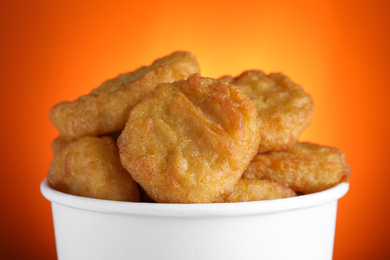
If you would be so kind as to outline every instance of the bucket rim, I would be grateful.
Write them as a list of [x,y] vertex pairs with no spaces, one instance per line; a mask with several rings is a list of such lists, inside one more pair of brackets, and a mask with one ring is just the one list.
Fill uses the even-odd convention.
[[320,192],[282,199],[245,202],[223,203],[185,204],[161,203],[131,202],[104,200],[71,195],[55,190],[49,186],[46,178],[40,183],[40,189],[43,196],[52,203],[75,209],[107,214],[122,215],[136,215],[155,216],[178,217],[208,217],[213,216],[217,217],[232,216],[254,215],[273,214],[282,212],[291,211],[314,207],[333,202],[336,202],[348,192],[349,188],[349,183],[340,183],[333,187]]

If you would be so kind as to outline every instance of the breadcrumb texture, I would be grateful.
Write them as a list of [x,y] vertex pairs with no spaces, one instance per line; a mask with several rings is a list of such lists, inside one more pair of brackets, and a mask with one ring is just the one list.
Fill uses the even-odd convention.
[[249,179],[242,178],[238,183],[235,190],[228,198],[225,202],[241,202],[254,201],[269,200],[287,198],[296,196],[296,194],[293,190],[282,184],[275,182],[267,180]]
[[66,139],[61,136],[58,136],[58,137],[54,139],[51,146],[53,155],[55,156],[65,147],[73,141],[71,140]]
[[300,193],[307,194],[322,191],[332,187],[342,182],[348,182],[350,178],[351,170],[349,165],[346,160],[343,152],[336,148],[323,146],[311,143],[295,143],[293,147],[289,148],[284,151],[277,151],[259,154],[253,159],[248,168],[243,175],[244,178],[257,179],[266,179],[284,184],[293,190]]
[[292,146],[299,138],[304,129],[310,124],[311,116],[313,108],[313,102],[311,96],[305,92],[302,87],[296,84],[287,77],[281,73],[272,73],[268,75],[262,71],[256,70],[242,72],[242,74],[234,78],[229,76],[222,77],[219,80],[237,85],[246,94],[254,101],[258,110],[261,140],[259,147],[259,152],[282,150]]
[[115,78],[106,81],[96,89],[92,90],[90,94],[83,96],[72,102],[65,101],[58,104],[50,110],[49,117],[56,128],[64,139],[73,140],[85,136],[95,136],[102,135],[122,130],[128,118],[129,112],[133,106],[139,102],[144,96],[153,91],[156,85],[160,83],[168,83],[187,78],[191,74],[199,72],[199,66],[194,56],[190,52],[179,51],[157,60],[147,67],[142,67],[135,71],[119,75]]
[[111,137],[84,137],[67,145],[55,156],[49,168],[47,179],[50,186],[55,189],[62,192],[74,195],[93,198],[109,200],[139,202],[139,191],[136,183],[122,166],[120,160],[117,146]]
[[140,184],[150,198],[157,202],[174,203],[199,203],[222,202],[232,193],[242,174],[257,151],[260,140],[256,108],[251,99],[235,86],[209,78],[203,78],[198,74],[193,74],[186,80],[177,81],[171,84],[160,84],[154,92],[133,108],[126,126],[118,140],[121,162],[136,182]]

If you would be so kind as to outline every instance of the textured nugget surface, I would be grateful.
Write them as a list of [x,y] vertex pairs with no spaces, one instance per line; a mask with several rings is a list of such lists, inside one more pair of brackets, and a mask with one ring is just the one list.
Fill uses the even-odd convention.
[[55,156],[65,147],[73,141],[71,140],[66,139],[61,136],[58,136],[58,137],[54,139],[51,146],[53,155]]
[[61,102],[55,106],[50,111],[49,116],[53,124],[58,130],[64,139],[77,139],[84,136],[96,136],[110,133],[122,130],[128,118],[129,111],[136,104],[146,95],[154,90],[155,86],[160,83],[169,83],[181,79],[185,79],[191,74],[199,72],[199,66],[194,56],[190,53],[181,51],[182,52],[175,52],[170,55],[157,60],[151,65],[147,67],[142,67],[135,71],[119,75],[118,77],[105,81],[101,86],[96,89],[92,90],[90,94],[83,96],[72,102]]
[[122,167],[119,156],[118,149],[114,141],[111,137],[84,137],[67,145],[60,150],[54,158],[49,168],[47,179],[50,186],[55,189],[65,193],[80,196],[100,199],[124,201],[139,201],[139,193],[137,185],[126,170]]
[[282,184],[275,182],[267,180],[250,179],[242,178],[238,183],[236,188],[234,192],[229,196],[225,202],[239,202],[254,201],[267,200],[287,198],[296,196],[296,194],[293,190]]
[[257,112],[253,102],[235,86],[209,78],[202,78],[197,73],[184,80],[178,81],[171,84],[160,84],[152,94],[147,97],[132,109],[128,122],[118,140],[121,162],[131,175],[135,181],[141,185],[150,198],[158,202],[175,203],[198,203],[223,202],[233,191],[242,174],[257,151],[260,136],[258,131]]
[[328,147],[310,143],[295,143],[292,147],[282,151],[277,151],[259,154],[253,159],[248,168],[244,173],[242,177],[254,179],[266,179],[284,184],[297,192],[307,194],[325,190],[334,186],[341,182],[345,182],[349,181],[351,171],[349,166],[342,151],[336,148]]
[[256,105],[259,116],[261,141],[259,147],[259,152],[282,150],[292,146],[299,138],[304,129],[309,125],[313,108],[313,102],[311,96],[304,92],[303,88],[293,82],[287,77],[280,73],[272,73],[268,75],[261,71],[255,70],[251,71],[246,71],[234,78],[227,76],[220,78],[221,81],[229,82],[236,85],[253,100]]

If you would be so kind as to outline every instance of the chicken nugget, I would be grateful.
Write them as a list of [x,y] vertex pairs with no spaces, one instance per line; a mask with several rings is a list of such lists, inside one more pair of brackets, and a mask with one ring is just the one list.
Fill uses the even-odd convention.
[[266,180],[250,179],[242,178],[238,183],[236,188],[234,192],[229,196],[225,202],[241,202],[252,201],[269,200],[285,198],[294,197],[296,196],[296,193],[291,189],[284,185],[279,183]]
[[122,166],[120,160],[117,147],[114,141],[111,137],[83,137],[65,146],[54,158],[49,168],[47,179],[50,186],[55,189],[62,192],[74,195],[93,198],[110,200],[139,202],[139,191],[136,183]]
[[350,177],[350,167],[345,159],[344,153],[340,150],[336,148],[323,146],[311,143],[295,143],[292,147],[282,151],[276,151],[259,154],[253,159],[248,168],[243,175],[244,178],[257,179],[266,179],[284,184],[296,192],[307,194],[322,191],[332,187],[341,182],[348,182]]
[[282,150],[292,146],[299,138],[304,129],[309,125],[313,108],[313,102],[311,96],[304,92],[303,88],[293,82],[287,77],[280,73],[272,73],[268,75],[261,71],[254,70],[252,71],[246,71],[234,78],[227,76],[220,78],[219,80],[237,85],[246,94],[253,100],[256,105],[259,116],[261,141],[259,147],[259,152]]
[[175,52],[170,55],[157,60],[153,64],[148,67],[142,67],[135,71],[120,75],[115,78],[105,81],[101,86],[96,89],[92,90],[90,94],[83,96],[72,102],[65,101],[58,104],[50,110],[49,116],[53,124],[65,139],[77,139],[84,136],[98,136],[122,130],[128,118],[129,110],[147,94],[153,91],[156,85],[164,82],[169,83],[181,79],[185,79],[191,74],[199,72],[199,66],[194,56],[190,53],[181,51],[182,52]]
[[187,79],[168,84],[160,84],[153,93],[144,99],[136,106],[132,110],[128,121],[118,140],[121,162],[136,182],[140,184],[150,197],[157,202],[174,203],[200,203],[223,202],[233,191],[242,174],[257,151],[260,138],[257,117],[257,113],[254,102],[235,86],[209,78],[203,78],[198,74],[194,74]]

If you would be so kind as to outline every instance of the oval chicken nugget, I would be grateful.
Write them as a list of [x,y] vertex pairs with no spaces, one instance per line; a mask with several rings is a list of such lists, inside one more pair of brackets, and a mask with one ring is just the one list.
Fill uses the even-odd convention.
[[336,148],[328,147],[310,143],[295,143],[292,147],[282,151],[277,151],[259,154],[253,159],[248,168],[244,173],[242,177],[254,179],[266,179],[284,184],[297,192],[307,194],[325,190],[334,186],[341,182],[345,182],[349,181],[350,175],[350,168],[345,159],[344,153],[340,150]]
[[119,75],[118,77],[105,81],[101,86],[94,90],[88,95],[83,96],[72,102],[61,102],[55,106],[50,111],[49,116],[53,124],[65,139],[77,139],[84,136],[96,136],[110,133],[122,130],[127,120],[130,109],[137,103],[147,94],[154,90],[155,86],[160,83],[169,83],[181,79],[185,79],[191,74],[199,72],[199,66],[194,56],[187,52],[182,51],[180,52],[175,52],[170,55],[157,60],[151,65],[147,67],[142,67],[135,71]]
[[285,198],[292,197],[296,196],[296,193],[291,189],[284,185],[279,183],[266,180],[250,179],[242,178],[238,183],[236,188],[233,193],[229,196],[225,202],[240,202],[253,201],[268,200]]
[[220,78],[221,81],[229,82],[236,85],[253,100],[256,105],[259,116],[261,141],[259,147],[259,152],[282,150],[292,146],[299,138],[304,129],[309,125],[313,106],[313,102],[311,96],[304,92],[303,88],[293,82],[287,77],[280,73],[272,73],[268,75],[261,71],[254,70],[252,71],[246,71],[234,78],[227,76]]
[[120,160],[117,147],[114,141],[111,137],[84,137],[65,146],[54,158],[49,168],[47,180],[51,187],[62,192],[74,195],[100,199],[123,201],[139,201],[139,193],[137,185],[128,173],[122,166]]
[[157,202],[178,203],[198,203],[223,202],[231,193],[250,161],[256,153],[259,142],[259,137],[257,121],[257,112],[253,102],[235,86],[209,78],[202,78],[197,73],[184,80],[178,81],[171,84],[160,84],[154,92],[132,109],[129,119],[118,140],[121,162],[136,182],[140,184],[151,198]]

